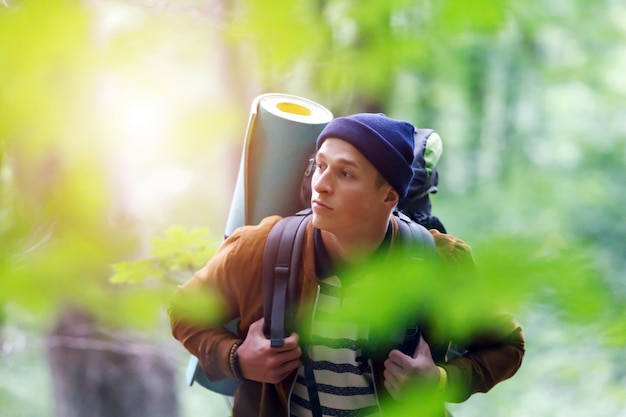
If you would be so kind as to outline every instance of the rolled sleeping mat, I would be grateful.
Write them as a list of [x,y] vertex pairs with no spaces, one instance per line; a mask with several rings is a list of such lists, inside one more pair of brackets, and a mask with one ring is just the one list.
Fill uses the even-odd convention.
[[[300,189],[308,160],[315,149],[315,142],[320,132],[333,118],[332,113],[322,105],[304,98],[285,94],[270,93],[258,96],[253,100],[244,143],[238,175],[225,230],[225,236],[230,236],[235,229],[246,224],[257,224],[266,216],[275,214],[286,216],[296,213],[301,207]],[[228,396],[232,396],[240,382],[234,379],[226,379],[218,381],[210,381],[202,371],[197,358],[191,354],[186,371],[186,381],[191,386],[195,382],[207,389]],[[235,333],[237,319],[224,326]]]
[[225,236],[230,236],[235,229],[244,225],[257,224],[265,217],[276,214],[283,216],[291,215],[303,208],[300,199],[300,190],[303,174],[309,158],[315,149],[315,141],[322,130],[333,118],[333,114],[325,107],[311,100],[287,94],[269,93],[258,96],[253,100],[244,142],[239,170],[225,230]]

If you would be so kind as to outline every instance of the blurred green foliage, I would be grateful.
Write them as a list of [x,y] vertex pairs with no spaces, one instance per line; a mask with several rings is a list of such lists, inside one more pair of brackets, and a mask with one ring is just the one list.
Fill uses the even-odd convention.
[[134,261],[121,262],[112,265],[115,272],[110,280],[115,283],[127,282],[132,283],[140,283],[149,278],[169,279],[175,283],[182,283],[181,279],[176,279],[176,273],[181,272],[185,280],[196,270],[210,259],[220,242],[212,238],[207,228],[194,229],[190,231],[180,226],[175,226],[166,230],[163,237],[154,237],[150,239],[150,258]]
[[[381,111],[437,130],[444,141],[438,194],[433,197],[433,208],[451,233],[471,244],[480,273],[476,280],[455,274],[382,299],[385,282],[374,280],[363,288],[365,299],[376,300],[380,322],[418,298],[451,330],[462,336],[480,323],[481,311],[503,306],[516,314],[528,337],[528,353],[520,373],[485,396],[477,396],[455,410],[455,415],[542,415],[549,416],[624,415],[626,369],[623,364],[626,329],[624,298],[626,175],[625,69],[626,7],[618,1],[564,1],[355,0],[281,2],[184,0],[158,5],[152,2],[96,2],[23,0],[0,3],[0,305],[19,326],[38,328],[53,319],[57,307],[67,302],[88,307],[110,323],[144,329],[162,325],[162,313],[174,286],[206,262],[221,239],[219,228],[228,205],[238,156],[238,140],[243,138],[249,102],[260,92],[277,91],[305,96],[330,107],[337,116],[358,111]],[[0,409],[19,410],[27,399],[3,386],[0,392]],[[186,177],[170,165],[186,168],[199,177],[180,193]],[[13,363],[14,354],[1,351],[3,374]],[[397,279],[413,279],[399,261]],[[157,182],[156,187],[138,180],[141,176]],[[445,292],[447,303],[434,302]]]
[[[19,2],[14,9],[5,7],[0,14],[0,54],[3,58],[0,68],[0,78],[4,80],[0,100],[3,116],[0,124],[2,160],[2,237],[3,243],[0,265],[0,305],[8,302],[17,303],[40,314],[51,310],[61,298],[82,297],[85,286],[76,284],[89,276],[102,274],[106,264],[114,258],[118,243],[121,236],[103,226],[107,215],[109,196],[97,142],[89,140],[96,132],[89,129],[83,116],[88,104],[90,81],[93,73],[87,15],[83,9],[70,2],[53,5],[43,2]],[[29,30],[35,24],[38,31]]]

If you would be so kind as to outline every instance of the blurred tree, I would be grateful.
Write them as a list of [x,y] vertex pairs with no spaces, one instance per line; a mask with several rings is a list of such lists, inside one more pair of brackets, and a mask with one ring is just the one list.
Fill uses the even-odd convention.
[[[150,415],[171,417],[178,415],[173,368],[156,346],[111,334],[131,324],[122,315],[135,309],[127,295],[121,296],[107,280],[111,263],[137,254],[140,242],[136,220],[129,212],[127,204],[116,194],[106,142],[102,141],[90,110],[94,108],[94,77],[98,59],[90,42],[90,16],[79,3],[67,2],[55,4],[26,0],[0,10],[0,54],[3,58],[0,75],[6,86],[0,93],[0,104],[3,114],[0,130],[1,168],[0,225],[0,305],[10,307],[14,318],[22,315],[39,318],[38,328],[55,323],[48,339],[48,354],[57,415],[65,417],[83,415],[118,416]],[[153,297],[152,306],[162,305],[160,295]],[[63,310],[70,305],[72,313]]]
[[51,370],[55,403],[56,415],[66,417],[81,417],[85,416],[102,417],[147,415],[158,417],[175,417],[179,415],[179,407],[177,397],[175,371],[163,348],[157,345],[138,340],[137,336],[125,335],[120,331],[106,328],[97,322],[93,316],[81,309],[66,309],[46,339],[47,355]]

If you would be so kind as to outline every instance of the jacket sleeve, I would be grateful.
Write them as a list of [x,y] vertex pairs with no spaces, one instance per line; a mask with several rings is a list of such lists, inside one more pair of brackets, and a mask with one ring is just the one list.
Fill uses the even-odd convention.
[[[439,364],[444,368],[448,375],[448,389],[446,393],[446,400],[450,402],[463,402],[472,394],[478,392],[486,392],[498,383],[513,376],[520,367],[525,350],[522,329],[516,322],[511,314],[503,312],[495,312],[484,320],[490,324],[489,330],[473,336],[469,342],[464,346],[465,354]],[[435,230],[430,230],[435,240],[438,257],[454,269],[466,272],[469,276],[475,276],[477,271],[471,255],[471,249],[466,243],[452,236],[439,233]]]
[[[211,381],[232,377],[228,357],[230,349],[237,340],[245,338],[249,325],[262,316],[262,281],[261,277],[263,253],[267,235],[279,217],[273,216],[264,220],[257,226],[246,226],[236,230],[231,236],[224,241],[216,253],[203,268],[196,272],[189,280],[179,287],[171,298],[168,310],[173,336],[193,355],[197,357],[204,372]],[[223,325],[239,318],[236,334],[227,329]]]

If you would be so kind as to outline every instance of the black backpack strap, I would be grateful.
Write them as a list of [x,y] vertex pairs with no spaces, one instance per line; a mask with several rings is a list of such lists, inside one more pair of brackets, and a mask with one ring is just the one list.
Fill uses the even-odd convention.
[[263,278],[264,315],[265,319],[264,330],[266,337],[270,338],[272,347],[282,347],[287,333],[291,331],[291,324],[285,315],[294,304],[304,233],[310,218],[311,210],[303,210],[296,215],[283,218],[273,227],[268,236],[264,252],[263,267]]
[[[435,255],[436,251],[434,239],[428,230],[423,226],[413,221],[407,216],[400,212],[393,213],[397,217],[400,230],[400,236],[410,252],[412,257],[419,260],[432,259]],[[418,344],[421,337],[421,327],[416,319],[407,319],[402,340],[397,340],[399,350],[407,355],[412,356]]]
[[[293,216],[283,218],[273,227],[268,236],[264,253],[263,268],[263,286],[265,326],[264,330],[266,337],[270,338],[271,347],[278,347],[283,346],[285,337],[292,329],[292,323],[289,323],[289,310],[295,305],[295,295],[305,230],[310,219],[311,209],[306,209]],[[318,390],[313,371],[313,364],[308,355],[307,347],[303,346],[304,379],[312,409],[313,417],[321,417],[322,413]]]
[[409,248],[413,256],[419,259],[425,259],[434,256],[436,252],[436,249],[434,239],[429,231],[423,226],[413,221],[407,216],[401,212],[395,210],[394,215],[397,217],[400,230],[400,237]]
[[304,367],[304,381],[309,397],[309,401],[311,408],[312,417],[321,417],[323,416],[320,399],[319,398],[319,392],[315,378],[312,359],[310,357],[306,346],[302,346],[302,359]]

